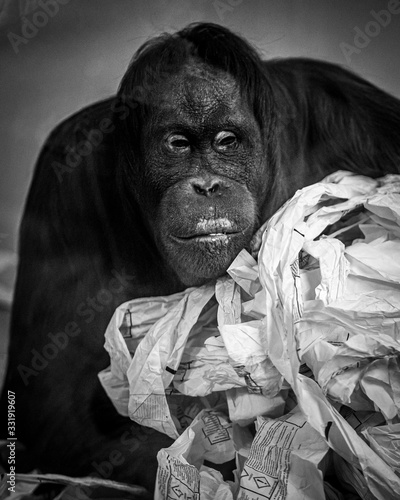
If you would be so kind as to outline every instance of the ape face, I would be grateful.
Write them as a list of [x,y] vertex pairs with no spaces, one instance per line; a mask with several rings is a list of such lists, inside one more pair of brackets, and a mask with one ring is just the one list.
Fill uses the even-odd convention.
[[260,130],[247,104],[241,96],[235,81],[230,76],[196,63],[186,66],[156,93],[151,122],[143,133],[142,155],[145,164],[146,192],[151,194],[145,202],[146,212],[155,241],[166,261],[185,286],[197,286],[223,274],[240,250],[248,245],[258,224],[259,209],[264,198],[267,183]]

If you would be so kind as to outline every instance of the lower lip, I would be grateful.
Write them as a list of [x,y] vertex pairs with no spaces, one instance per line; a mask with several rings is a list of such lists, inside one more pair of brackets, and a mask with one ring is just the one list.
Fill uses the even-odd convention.
[[226,242],[237,233],[214,233],[208,234],[195,236],[188,238],[184,238],[174,237],[181,242],[188,243],[198,242],[211,243],[222,243]]

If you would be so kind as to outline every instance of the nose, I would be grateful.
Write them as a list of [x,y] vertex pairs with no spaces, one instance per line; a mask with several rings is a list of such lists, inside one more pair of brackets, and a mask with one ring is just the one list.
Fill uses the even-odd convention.
[[221,180],[216,178],[208,179],[197,178],[192,180],[191,184],[196,194],[207,197],[210,196],[221,195]]

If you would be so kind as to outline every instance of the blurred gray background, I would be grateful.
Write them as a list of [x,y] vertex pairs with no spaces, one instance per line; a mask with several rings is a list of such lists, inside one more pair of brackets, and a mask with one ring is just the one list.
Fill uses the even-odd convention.
[[[348,67],[395,95],[400,96],[400,0],[144,0],[0,0],[0,173],[0,247],[14,252],[17,246],[17,231],[36,158],[43,142],[53,127],[62,119],[85,105],[114,93],[133,54],[142,43],[163,31],[174,31],[193,21],[209,21],[222,24],[243,35],[262,50],[265,57],[306,56],[335,62]],[[44,13],[43,3],[53,7],[51,15]],[[379,12],[393,10],[388,16]],[[378,13],[379,23],[372,12]]]

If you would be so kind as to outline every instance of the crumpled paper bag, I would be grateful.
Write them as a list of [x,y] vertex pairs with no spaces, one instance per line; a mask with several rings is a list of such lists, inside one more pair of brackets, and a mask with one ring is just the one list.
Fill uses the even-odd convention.
[[147,425],[167,434],[176,439],[201,409],[227,405],[231,420],[244,422],[252,421],[259,414],[276,415],[283,409],[285,388],[283,377],[273,365],[267,353],[268,349],[261,336],[261,320],[252,318],[260,314],[261,306],[259,300],[261,285],[253,280],[258,271],[256,263],[249,254],[243,253],[235,262],[230,271],[236,280],[226,277],[219,278],[215,284],[190,289],[169,297],[154,297],[129,301],[118,307],[111,320],[105,334],[105,347],[110,354],[111,366],[99,373],[100,381],[119,413],[143,425]]
[[[311,466],[312,481],[301,484],[279,472],[283,484],[271,498],[279,500],[291,497],[289,485],[302,489],[303,499],[320,500],[323,489],[327,498],[340,498],[340,493],[325,485],[318,468],[328,446],[336,452],[336,469],[346,475],[346,482],[380,499],[398,499],[400,479],[393,466],[399,450],[387,447],[388,440],[373,432],[384,420],[393,427],[399,423],[400,391],[398,359],[400,310],[399,305],[400,175],[373,179],[338,171],[321,182],[298,191],[255,235],[251,256],[243,249],[228,270],[229,277],[220,278],[214,283],[167,297],[141,299],[123,304],[116,312],[106,332],[106,346],[111,358],[111,367],[98,375],[119,412],[139,422],[167,433],[193,452],[197,446],[196,425],[190,428],[204,409],[218,409],[229,413],[230,420],[245,426],[262,414],[274,428],[295,410],[312,431],[307,434],[308,461],[303,467],[304,472]],[[261,462],[269,457],[267,448],[256,448],[261,438],[257,433],[252,444],[237,432],[233,436],[237,459],[236,472],[243,498],[256,499],[258,494],[246,487],[245,460],[257,449]],[[228,488],[218,473],[207,471],[201,476],[191,471],[199,481],[198,492],[204,487],[212,495],[238,495],[238,488]],[[173,453],[169,465],[171,474],[182,466]],[[320,456],[313,448],[315,443],[323,452]],[[278,468],[280,462],[277,456],[271,463]],[[363,438],[357,420],[363,421]],[[278,435],[271,431],[268,438],[277,439]],[[390,427],[389,435],[398,430]]]
[[258,417],[257,422],[258,429],[251,447],[249,455],[241,472],[239,493],[237,499],[242,500],[265,498],[276,500],[286,498],[299,500],[306,499],[324,499],[323,473],[320,467],[330,448],[325,441],[307,422],[298,407],[293,411],[276,419]]
[[[264,334],[268,344],[270,359],[289,383],[307,420],[327,441],[332,449],[358,470],[362,471],[369,489],[376,498],[394,500],[400,493],[400,479],[392,468],[373,451],[340,414],[332,402],[339,401],[352,405],[359,409],[365,404],[367,409],[378,409],[389,419],[399,416],[398,382],[396,371],[399,342],[400,298],[396,269],[387,269],[386,262],[395,260],[399,233],[400,213],[400,176],[390,176],[376,180],[339,172],[322,182],[299,191],[268,221],[259,256],[260,280],[266,290],[267,312],[263,320]],[[328,227],[350,216],[344,226],[359,226],[367,221],[374,226],[374,237],[348,246],[338,238],[328,236],[317,238]],[[368,249],[357,251],[358,244],[380,246],[380,262],[370,266]],[[316,381],[299,373],[301,363],[306,363],[313,370]],[[342,235],[344,241],[349,242],[343,226],[335,236]],[[313,275],[308,281],[307,266]],[[318,283],[316,287],[310,285],[310,281]],[[315,271],[321,274],[316,280]]]
[[229,483],[223,481],[222,475],[217,471],[202,464],[206,459],[214,463],[222,463],[231,460],[235,457],[235,450],[232,438],[232,425],[224,414],[210,410],[203,410],[195,418],[191,424],[184,432],[169,448],[160,450],[157,457],[159,462],[154,500],[189,498],[207,500],[217,499],[226,500],[233,500],[233,492],[238,488],[233,482]]

